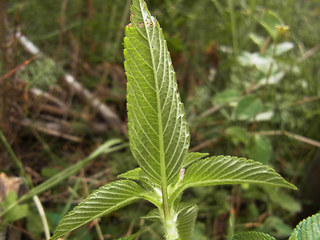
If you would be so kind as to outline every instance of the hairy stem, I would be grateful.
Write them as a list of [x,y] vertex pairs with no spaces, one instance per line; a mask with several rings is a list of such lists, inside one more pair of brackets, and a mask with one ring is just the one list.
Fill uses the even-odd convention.
[[177,216],[173,210],[174,209],[169,209],[169,210],[167,213],[166,219],[165,217],[163,220],[163,221],[165,232],[165,239],[168,240],[179,240],[179,235],[177,229]]

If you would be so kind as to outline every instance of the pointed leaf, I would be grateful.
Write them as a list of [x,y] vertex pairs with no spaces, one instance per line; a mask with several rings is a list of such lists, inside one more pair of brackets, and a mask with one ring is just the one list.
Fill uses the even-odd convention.
[[292,234],[289,239],[290,240],[319,240],[320,238],[320,213],[319,213],[305,219],[298,224],[292,233]]
[[238,233],[233,236],[232,240],[276,240],[275,238],[267,234],[259,232],[240,232],[242,233]]
[[188,153],[185,157],[182,168],[183,168],[203,158],[209,155],[207,154],[209,153],[190,152],[192,153]]
[[191,240],[192,238],[193,231],[195,222],[197,215],[198,208],[196,205],[184,204],[183,203],[183,208],[181,208],[177,218],[177,227],[180,239],[181,240]]
[[179,95],[177,91],[177,84],[166,42],[159,24],[155,18],[151,16],[143,0],[133,0],[131,11],[131,23],[126,27],[124,43],[125,68],[128,80],[127,89],[128,93],[127,98],[127,107],[128,111],[130,148],[135,158],[141,167],[151,179],[160,185],[169,184],[175,180],[182,166],[184,157],[189,147],[189,132],[182,103]]
[[97,218],[110,213],[131,203],[141,198],[142,194],[144,191],[139,185],[132,181],[127,180],[123,180],[110,183],[100,188],[87,197],[86,199],[64,217],[59,224],[54,234],[49,240],[54,240],[79,227]]
[[258,184],[264,184],[295,189],[297,188],[286,181],[277,173],[271,168],[253,160],[228,156],[216,156],[201,160],[193,164],[187,169],[183,182],[184,188],[196,186],[207,186],[227,184],[239,184],[243,183]]
[[274,12],[270,11],[266,11],[262,16],[260,23],[269,33],[273,39],[277,39],[278,35],[278,28],[281,26],[285,27],[282,22],[279,16]]

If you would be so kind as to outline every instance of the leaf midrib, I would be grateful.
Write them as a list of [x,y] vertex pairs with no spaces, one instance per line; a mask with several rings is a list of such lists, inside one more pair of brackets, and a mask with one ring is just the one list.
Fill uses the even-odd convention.
[[192,187],[209,186],[219,185],[238,184],[248,183],[249,184],[262,184],[276,186],[281,187],[285,187],[293,189],[296,189],[292,187],[292,186],[284,184],[277,183],[273,183],[261,180],[247,180],[229,179],[222,179],[218,180],[210,180],[196,181],[183,184],[182,188],[182,192],[183,191],[188,188]]
[[[165,191],[166,191],[167,186],[166,165],[164,151],[163,127],[162,123],[161,108],[161,106],[159,93],[159,89],[157,71],[154,54],[153,54],[150,35],[147,28],[149,24],[145,21],[145,17],[143,16],[145,30],[147,35],[150,52],[151,57],[152,61],[152,66],[155,83],[156,89],[157,108],[158,128],[159,152],[160,168],[161,186],[164,192]],[[144,6],[141,6],[144,2],[139,1],[140,3],[140,7],[142,10]],[[154,34],[154,29],[152,29],[157,27],[156,23],[155,25],[151,27]],[[159,42],[161,48],[161,38]],[[153,20],[151,17],[151,21]],[[161,53],[162,49],[160,49]]]

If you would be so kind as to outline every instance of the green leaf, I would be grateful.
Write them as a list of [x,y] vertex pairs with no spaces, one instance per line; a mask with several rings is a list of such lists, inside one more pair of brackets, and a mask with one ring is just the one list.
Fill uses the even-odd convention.
[[59,224],[54,234],[49,240],[54,240],[79,227],[99,217],[103,216],[112,212],[127,205],[132,203],[141,198],[144,191],[139,185],[132,181],[128,180],[123,180],[110,183],[102,187],[95,191],[90,195],[82,202],[75,208],[64,217]]
[[188,240],[192,239],[193,231],[195,222],[197,215],[198,207],[195,205],[185,204],[181,204],[179,207],[178,215],[177,220],[177,227],[180,239],[181,240]]
[[282,208],[292,213],[297,213],[301,211],[302,209],[301,203],[289,194],[283,191],[274,191],[274,189],[270,188],[265,188],[266,191],[271,201]]
[[124,178],[124,179],[140,181],[143,176],[143,173],[141,168],[136,168],[134,169],[133,169],[119,175],[118,174],[118,178]]
[[216,94],[213,99],[213,104],[226,104],[237,100],[241,97],[241,93],[238,90],[234,89],[227,89],[223,91]]
[[253,117],[262,110],[263,106],[261,101],[260,99],[253,96],[249,96],[247,97],[246,97],[240,101],[235,109],[235,110],[234,114],[236,119],[243,120],[247,120]]
[[264,222],[264,229],[266,229],[266,231],[279,238],[287,238],[293,230],[292,227],[285,223],[284,220],[279,217],[275,216],[269,216]]
[[247,147],[247,151],[249,158],[254,159],[264,164],[268,164],[269,160],[271,156],[272,150],[272,146],[270,141],[268,137],[258,135],[254,135],[249,143]]
[[259,232],[240,232],[242,233],[238,233],[233,236],[232,240],[276,240],[275,238],[267,234]]
[[182,184],[184,189],[189,187],[202,186],[209,186],[227,184],[240,184],[244,183],[257,184],[265,184],[280,187],[285,187],[293,189],[297,188],[286,181],[277,173],[271,168],[253,160],[228,156],[216,156],[201,160],[191,165],[187,170]]
[[209,155],[208,153],[201,153],[195,152],[191,152],[186,155],[184,160],[182,168],[183,167],[185,167]]
[[126,28],[125,33],[124,44],[125,68],[128,81],[127,88],[127,96],[128,122],[130,144],[130,148],[135,158],[141,167],[151,179],[160,185],[165,186],[173,182],[179,174],[184,158],[189,146],[189,132],[183,106],[178,92],[176,79],[171,60],[163,34],[159,24],[155,18],[151,16],[144,1],[140,0],[133,0],[131,11],[131,23]]
[[238,59],[239,63],[241,66],[250,67],[255,67],[261,72],[265,74],[265,75],[268,74],[269,69],[274,60],[272,57],[265,54],[257,53],[258,52],[252,53],[248,52],[244,51],[246,52],[242,52],[237,59]]
[[[294,44],[291,42],[284,42],[276,45],[276,50],[275,55],[278,56],[279,56],[293,49],[294,48]],[[268,51],[270,55],[273,54],[274,48],[274,46],[272,46],[272,47],[268,49]]]
[[[27,204],[23,204],[21,205],[17,205],[11,209],[12,210],[6,212],[6,214],[4,214],[4,218],[3,222],[4,224],[11,223],[18,220],[23,218],[27,216],[28,212],[28,206]],[[16,202],[17,198],[17,193],[13,191],[10,191],[6,196],[3,202],[0,202],[0,209],[6,210],[12,203]]]
[[255,33],[251,33],[250,32],[249,37],[255,44],[257,44],[259,48],[262,48],[264,44],[265,40],[265,38]]
[[296,227],[292,233],[289,239],[290,240],[320,240],[320,213],[319,213],[301,221]]
[[237,145],[239,141],[245,144],[249,141],[248,140],[249,136],[248,135],[247,130],[241,127],[230,127],[226,129],[226,132],[227,136],[230,136],[234,144]]
[[262,19],[260,20],[260,24],[268,31],[270,35],[273,39],[277,39],[278,35],[278,29],[280,26],[284,26],[279,16],[274,12],[270,11],[266,11],[262,16]]

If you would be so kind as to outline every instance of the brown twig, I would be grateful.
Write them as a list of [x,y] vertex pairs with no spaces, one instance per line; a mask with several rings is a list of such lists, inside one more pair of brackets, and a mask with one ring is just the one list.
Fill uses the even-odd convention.
[[288,132],[290,131],[274,130],[269,130],[271,131],[266,131],[252,132],[251,134],[267,135],[271,136],[280,135],[284,135],[292,138],[299,141],[306,143],[310,145],[315,146],[320,148],[320,142],[303,136],[294,133]]
[[68,106],[67,108],[64,103],[59,99],[48,93],[36,88],[31,88],[30,91],[34,96],[43,98],[47,100],[48,100],[48,102],[54,103],[56,105],[65,110],[68,110]]
[[257,222],[254,222],[242,224],[239,225],[245,226],[243,227],[248,228],[259,227],[263,222],[266,217],[269,216],[269,213],[266,212],[261,215],[259,217]]
[[[6,0],[0,0],[0,45],[2,60],[2,71],[5,72],[9,69],[8,49],[7,38],[7,25],[6,4]],[[6,120],[7,116],[7,91],[8,85],[7,81],[0,81],[0,96],[1,94],[0,104],[1,108],[0,109],[0,125],[4,128],[2,129],[7,129],[7,125]]]
[[302,57],[299,60],[298,58],[298,63],[300,63],[309,58],[313,55],[318,51],[320,50],[320,44],[317,45],[309,50],[303,53]]
[[204,112],[198,117],[203,118],[204,118],[214,113],[219,110],[220,110],[223,105],[217,105],[209,109]]
[[299,105],[312,102],[319,100],[320,100],[320,96],[317,96],[313,97],[306,97],[301,100],[299,100],[295,102],[294,102],[289,106],[292,107],[298,105]]
[[10,120],[11,121],[19,125],[21,125],[27,127],[33,128],[36,130],[44,133],[50,135],[57,137],[60,137],[64,139],[76,142],[82,142],[82,139],[78,137],[74,136],[64,133],[64,132],[60,125],[53,123],[46,123],[39,121],[31,121],[30,119],[26,118],[19,120],[11,117]]
[[117,115],[107,106],[104,104],[97,98],[87,89],[83,87],[83,85],[76,81],[76,80],[73,76],[69,74],[65,74],[63,78],[64,82],[76,93],[83,98],[86,99],[89,104],[100,113],[103,118],[114,128],[121,130],[122,130],[122,125],[121,121]]
[[[84,88],[82,84],[76,81],[75,77],[70,74],[65,74],[63,77],[64,83],[71,89],[81,97],[85,99],[90,105],[92,107],[97,110],[104,119],[109,123],[111,127],[117,129],[126,134],[127,130],[122,127],[122,122],[118,116],[107,106],[103,103],[91,93],[88,89]],[[19,32],[17,31],[16,36],[21,45],[30,53],[34,55],[44,55],[32,42]]]
[[39,57],[39,55],[37,55],[32,58],[25,61],[14,68],[1,76],[0,81],[0,83],[4,81],[5,80],[10,77],[17,72],[22,70],[26,67],[25,66],[29,64],[33,61]]
[[221,139],[219,138],[213,138],[215,139],[210,139],[190,149],[190,152],[194,152],[209,146],[213,144],[218,142]]
[[1,54],[2,58],[2,67],[4,71],[4,72],[9,69],[8,49],[7,36],[7,23],[6,4],[6,0],[0,0],[0,48],[2,52]]

